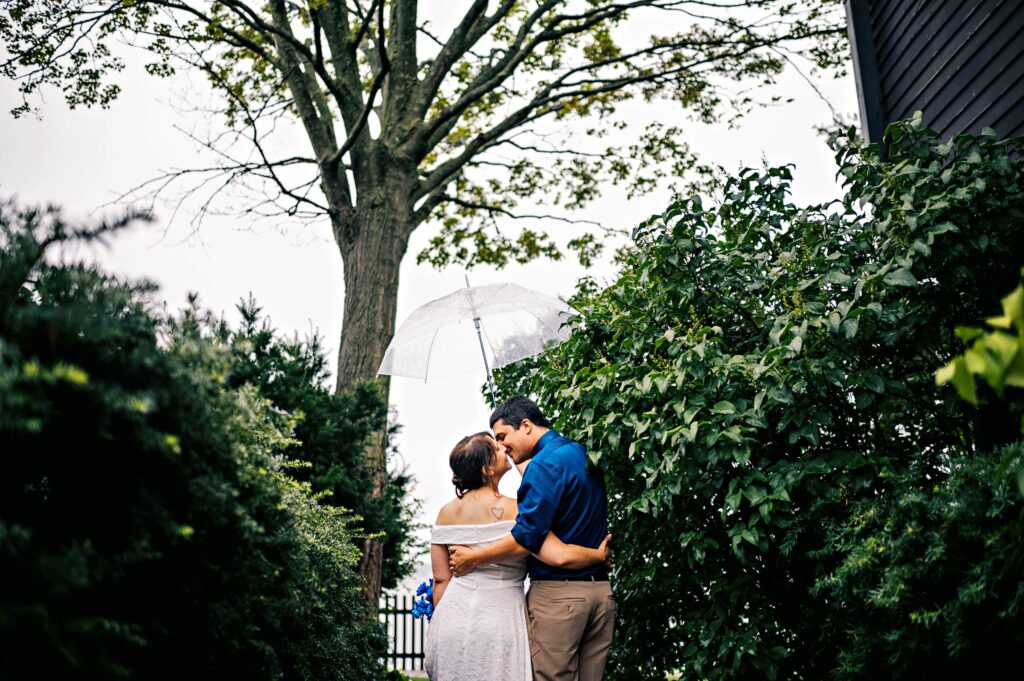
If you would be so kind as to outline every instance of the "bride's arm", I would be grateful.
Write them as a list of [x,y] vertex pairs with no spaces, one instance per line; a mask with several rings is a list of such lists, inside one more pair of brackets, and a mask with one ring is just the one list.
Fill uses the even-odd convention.
[[612,535],[608,534],[597,549],[588,548],[578,545],[565,544],[552,532],[548,532],[539,552],[533,555],[546,564],[556,567],[572,569],[580,569],[608,562],[610,557],[609,542]]
[[432,570],[434,582],[433,585],[433,604],[436,609],[450,580],[451,576],[449,569],[448,552],[448,546],[441,544],[431,544],[430,550]]

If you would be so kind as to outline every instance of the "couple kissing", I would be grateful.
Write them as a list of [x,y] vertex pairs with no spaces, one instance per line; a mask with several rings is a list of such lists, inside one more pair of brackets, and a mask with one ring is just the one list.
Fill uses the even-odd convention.
[[[537,404],[519,395],[501,404],[490,417],[490,431],[464,437],[453,449],[449,458],[457,498],[442,507],[430,536],[435,610],[425,641],[426,669],[431,681],[601,681],[612,639],[615,603],[608,581],[607,497],[601,470],[589,464],[585,447],[552,430]],[[516,500],[499,494],[498,481],[514,464],[523,475]],[[525,578],[529,576],[529,591],[524,595]]]

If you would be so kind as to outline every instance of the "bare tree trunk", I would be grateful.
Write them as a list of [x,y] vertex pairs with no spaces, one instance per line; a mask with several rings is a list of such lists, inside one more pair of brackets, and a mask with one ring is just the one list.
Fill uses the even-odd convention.
[[370,229],[364,231],[348,249],[342,249],[345,291],[342,329],[339,350],[337,387],[339,391],[353,389],[358,382],[374,379],[388,344],[394,335],[400,263],[407,246],[407,235],[403,233],[389,233],[384,230]]
[[[342,329],[339,350],[337,388],[339,392],[353,389],[358,383],[376,379],[385,402],[389,397],[389,378],[376,378],[378,368],[395,330],[400,264],[408,245],[411,212],[402,197],[409,194],[395,181],[390,188],[362,194],[347,229],[335,231],[343,260],[345,292]],[[366,540],[360,567],[366,597],[375,612],[381,590],[382,544],[380,540]],[[386,493],[387,472],[386,431],[373,434],[363,462],[373,478],[373,496],[378,497]]]
[[[381,540],[366,538],[363,543],[362,556],[359,563],[359,570],[366,598],[373,613],[377,613],[381,591],[381,581],[383,561],[383,544]],[[366,467],[372,467],[374,483],[372,493],[373,497],[379,497],[386,493],[386,431],[380,431],[373,434],[366,451]]]

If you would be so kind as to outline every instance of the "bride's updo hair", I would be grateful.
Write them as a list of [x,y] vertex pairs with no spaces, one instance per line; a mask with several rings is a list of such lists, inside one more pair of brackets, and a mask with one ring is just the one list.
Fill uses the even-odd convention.
[[450,466],[454,474],[452,480],[456,490],[457,497],[461,499],[467,492],[485,486],[485,481],[482,469],[492,463],[494,454],[492,435],[486,431],[463,437],[453,449],[449,458]]

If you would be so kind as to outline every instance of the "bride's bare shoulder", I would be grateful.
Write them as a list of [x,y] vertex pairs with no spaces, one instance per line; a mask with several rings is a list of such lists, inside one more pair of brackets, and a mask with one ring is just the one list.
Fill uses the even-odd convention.
[[503,520],[514,520],[518,513],[517,502],[515,498],[503,496],[500,499],[504,513]]
[[445,525],[458,524],[460,513],[461,500],[455,499],[442,506],[438,514],[437,519],[435,524],[440,525]]

